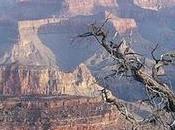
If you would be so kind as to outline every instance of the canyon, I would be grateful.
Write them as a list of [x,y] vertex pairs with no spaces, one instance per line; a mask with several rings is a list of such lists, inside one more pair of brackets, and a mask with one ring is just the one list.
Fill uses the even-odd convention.
[[46,130],[44,129],[63,130],[75,130],[79,129],[90,130],[98,129],[99,130],[115,128],[121,129],[123,127],[116,125],[123,120],[119,118],[120,114],[116,112],[115,108],[103,102],[98,98],[91,98],[78,96],[62,95],[60,96],[54,97],[27,97],[15,98],[1,99],[0,118],[0,123],[4,122],[0,127],[2,129],[11,129],[16,130],[29,129]]
[[[100,25],[104,23],[105,19],[110,18],[105,26],[109,31],[109,35],[115,38],[115,34],[121,35],[112,40],[115,42],[123,36],[131,42],[131,46],[140,53],[146,56],[150,57],[149,52],[158,41],[161,46],[157,53],[165,52],[170,49],[174,50],[174,10],[175,0],[93,0],[16,0],[12,0],[7,10],[0,12],[0,34],[4,34],[4,38],[0,40],[0,96],[0,129],[4,129],[8,130],[12,129],[17,130],[34,129],[73,130],[123,130],[127,125],[128,129],[131,125],[126,123],[126,120],[122,117],[120,112],[114,107],[104,101],[101,91],[104,88],[108,88],[110,96],[125,100],[128,105],[130,100],[134,104],[139,99],[145,97],[143,89],[139,83],[118,77],[114,80],[106,82],[103,80],[106,75],[110,74],[112,61],[110,55],[106,54],[92,38],[86,39],[80,39],[75,36],[88,31],[90,25],[95,23]],[[3,10],[9,2],[3,2],[1,6]],[[23,114],[27,117],[23,119]],[[138,108],[132,108],[135,110]]]
[[[105,104],[101,98],[101,90],[104,89],[95,82],[97,82],[85,64],[81,64],[72,72],[62,72],[57,65],[55,56],[49,48],[44,45],[38,36],[39,28],[44,25],[51,24],[59,24],[69,19],[63,18],[48,18],[48,19],[21,21],[18,22],[18,28],[19,34],[17,42],[13,46],[11,50],[5,54],[1,61],[0,74],[0,92],[3,97],[1,99],[1,122],[0,129],[12,129],[16,130],[25,129],[43,129],[66,130],[89,129],[99,129],[117,128],[117,122],[120,116],[112,107],[107,104]],[[3,98],[5,95],[5,101]]]
[[[109,73],[108,62],[111,63],[108,59],[108,55],[104,53],[104,52],[93,39],[88,39],[89,41],[82,39],[75,40],[75,43],[71,43],[72,38],[77,35],[88,30],[87,26],[95,21],[101,24],[110,12],[112,14],[112,18],[109,22],[109,29],[113,33],[110,35],[114,35],[116,31],[123,35],[132,35],[133,48],[143,55],[150,57],[149,52],[156,42],[159,42],[162,47],[160,48],[158,53],[174,49],[173,43],[174,39],[173,34],[173,20],[166,21],[159,18],[159,16],[163,16],[166,20],[173,17],[173,9],[171,11],[172,15],[167,15],[166,10],[162,9],[156,13],[153,10],[145,9],[141,6],[154,6],[154,3],[160,3],[160,1],[153,0],[149,2],[141,1],[137,0],[133,1],[129,0],[101,0],[100,2],[95,0],[88,1],[88,5],[86,0],[82,2],[77,0],[73,2],[71,0],[61,1],[55,0],[51,2],[46,0],[42,1],[38,0],[36,1],[28,0],[26,1],[17,1],[17,8],[11,8],[18,11],[14,11],[13,15],[8,13],[12,18],[17,19],[17,23],[8,19],[3,22],[8,23],[1,32],[4,33],[4,30],[9,26],[14,28],[8,31],[16,33],[16,37],[8,36],[16,41],[8,41],[11,43],[2,42],[3,45],[1,49],[1,57],[0,63],[3,65],[7,65],[15,63],[22,65],[29,65],[44,66],[43,68],[47,68],[46,66],[53,66],[53,68],[58,68],[58,74],[60,71],[73,73],[77,69],[81,63],[85,64],[94,78],[98,79],[98,77],[102,78]],[[137,88],[132,87],[123,79],[116,79],[117,83],[110,84],[113,94],[125,99],[136,99],[142,95],[142,90],[138,89],[139,93],[135,94],[126,93],[127,89],[131,90]],[[166,4],[174,3],[173,1],[171,0],[166,2]],[[9,81],[6,86],[8,86],[15,81]],[[36,9],[31,9],[32,4],[35,5]],[[60,23],[59,19],[63,19],[64,20]],[[54,11],[49,7],[53,6]],[[48,86],[45,82],[43,86]],[[47,9],[49,13],[45,13]],[[26,85],[29,83],[21,83]],[[43,5],[48,4],[48,7]],[[124,92],[126,95],[122,96]],[[59,7],[54,7],[59,5]],[[169,11],[168,5],[167,7]]]
[[85,64],[81,64],[71,73],[66,73],[62,72],[56,64],[56,60],[55,56],[50,49],[46,47],[38,37],[38,29],[42,26],[46,24],[58,23],[60,24],[66,20],[66,18],[60,19],[62,18],[52,18],[48,19],[45,19],[29,21],[18,21],[19,35],[19,41],[14,46],[10,52],[4,57],[1,64],[2,64],[0,77],[1,85],[1,92],[3,95],[14,96],[36,94],[46,95],[53,94],[68,94],[73,95],[90,96],[97,96],[98,91],[103,88],[95,84],[95,78],[91,74]]

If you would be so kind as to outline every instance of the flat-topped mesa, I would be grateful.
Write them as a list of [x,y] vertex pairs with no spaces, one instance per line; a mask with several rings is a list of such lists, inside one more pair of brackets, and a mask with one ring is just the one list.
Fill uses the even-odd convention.
[[120,18],[111,13],[110,13],[106,11],[105,13],[106,17],[107,17],[111,18],[109,19],[113,25],[117,32],[121,34],[129,32],[134,29],[137,28],[137,25],[135,20],[130,18]]
[[154,10],[157,11],[162,8],[170,7],[175,5],[175,0],[134,0],[134,4],[135,4],[140,7],[146,9]]
[[38,65],[47,66],[56,66],[56,60],[55,56],[51,50],[44,45],[38,36],[38,30],[42,25],[56,23],[61,23],[61,22],[66,19],[53,18],[50,18],[46,19],[37,20],[29,21],[20,21],[18,22],[19,38],[18,43],[16,43],[10,52],[6,55],[5,56],[1,63],[2,64],[12,63],[17,61],[19,63],[25,65],[35,65],[40,66]]
[[68,16],[85,15],[91,15],[93,14],[101,11],[101,8],[109,9],[112,10],[112,9],[117,7],[118,6],[116,0],[65,0],[63,4],[65,5],[61,7],[64,7],[61,12],[64,15]]
[[100,96],[100,91],[103,88],[96,84],[96,80],[95,79],[85,65],[82,64],[73,71],[75,72],[69,73],[65,73],[61,71],[60,72],[57,68],[44,66],[25,66],[17,64],[12,64],[8,66],[7,65],[3,66],[0,67],[0,92],[2,95],[9,96],[30,95],[36,94],[43,95],[53,95],[62,94],[77,95],[93,97]]

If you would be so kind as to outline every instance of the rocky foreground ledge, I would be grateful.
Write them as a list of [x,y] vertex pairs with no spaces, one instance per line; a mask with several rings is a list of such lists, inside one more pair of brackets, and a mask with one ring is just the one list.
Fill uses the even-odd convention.
[[120,116],[121,115],[117,112],[116,108],[104,102],[99,98],[94,98],[78,96],[63,95],[51,96],[31,95],[33,96],[13,97],[0,97],[0,129],[3,130],[96,130],[94,129],[101,130],[106,130],[111,129],[120,130],[122,127]]

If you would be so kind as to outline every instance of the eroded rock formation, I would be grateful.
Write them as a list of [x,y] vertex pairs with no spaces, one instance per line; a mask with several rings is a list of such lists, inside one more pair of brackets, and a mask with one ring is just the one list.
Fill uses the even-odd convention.
[[50,49],[46,47],[38,37],[38,30],[42,25],[56,23],[61,23],[64,19],[55,18],[46,19],[29,21],[19,21],[18,25],[19,31],[19,41],[14,46],[12,50],[4,56],[0,70],[0,82],[1,82],[0,86],[2,95],[8,95],[12,96],[39,94],[44,95],[67,94],[72,95],[91,96],[89,97],[99,96],[100,91],[101,87],[97,85],[95,79],[87,68],[85,64],[81,64],[72,72],[66,73],[59,70],[56,61],[55,56]]
[[94,97],[96,96],[100,96],[100,90],[103,88],[96,84],[96,80],[95,79],[85,65],[81,64],[74,72],[66,73],[59,71],[58,68],[39,66],[25,66],[17,64],[12,64],[8,66],[1,66],[0,71],[0,82],[1,82],[0,86],[1,94],[10,96],[31,95],[33,94],[38,95],[53,95],[62,94],[77,95]]
[[109,12],[106,12],[106,19],[107,17],[111,18],[109,19],[112,23],[118,33],[119,31],[120,34],[124,33],[122,34],[129,32],[134,29],[137,28],[137,25],[135,20],[130,18],[122,18],[118,17],[113,14]]
[[[96,129],[101,130],[115,129],[115,130],[126,127],[124,123],[119,121],[120,116],[117,110],[112,111],[110,105],[105,103],[101,100],[99,101],[101,95],[99,90],[103,89],[102,87],[96,84],[96,81],[89,70],[84,64],[80,64],[76,69],[70,72],[63,72],[57,65],[55,54],[46,46],[42,42],[38,36],[38,30],[41,26],[49,24],[58,24],[68,19],[55,18],[59,16],[53,15],[59,13],[49,13],[46,16],[44,11],[56,4],[58,0],[20,0],[21,4],[18,4],[22,7],[25,8],[29,1],[32,6],[36,4],[40,5],[37,11],[36,16],[33,10],[29,13],[24,9],[24,14],[22,9],[19,16],[23,19],[40,19],[43,13],[42,18],[45,16],[54,17],[38,20],[22,21],[18,22],[19,35],[19,39],[10,52],[7,53],[1,61],[0,72],[0,94],[4,96],[16,96],[15,101],[20,102],[20,106],[9,99],[5,103],[10,105],[4,108],[8,110],[1,109],[5,107],[2,104],[0,104],[0,129],[4,129],[8,130],[12,129],[16,130],[23,129],[47,129],[47,119],[45,122],[45,117],[49,117],[52,122],[51,127],[55,130],[78,130],[76,129],[92,130]],[[138,20],[127,14],[134,14],[135,17],[143,17],[144,11],[140,12],[134,9],[132,11],[133,3],[125,9],[124,13],[120,17],[115,13],[118,5],[116,0],[61,0],[63,4],[60,10],[60,16],[71,17],[79,15],[92,15],[106,12],[104,11],[112,12],[110,21],[119,33],[125,33],[129,32],[137,27],[136,20],[138,23]],[[169,4],[167,4],[157,0],[135,0],[134,4],[145,9],[157,10],[167,6],[170,6],[174,4],[174,0],[164,0]],[[104,66],[106,70],[110,68],[107,67],[107,61],[105,61],[106,55],[101,55],[102,53],[98,51],[99,55],[93,54],[96,56],[91,62],[89,66],[92,65],[96,66],[95,71],[102,71],[100,67]],[[120,82],[123,91],[125,86],[122,81],[118,81],[109,84],[114,85],[118,87]],[[123,96],[129,99],[126,94],[133,92],[128,88]],[[26,100],[16,100],[16,97],[23,97],[25,94]],[[44,99],[35,99],[35,95],[42,95]],[[41,124],[43,120],[40,115],[44,114],[44,126]],[[48,6],[48,2],[52,4],[46,9],[40,6]],[[64,94],[68,94],[68,98],[65,100]],[[51,98],[53,95],[57,97],[56,99]],[[98,97],[96,98],[89,99],[89,97]],[[14,112],[11,116],[10,111]],[[85,98],[79,96],[81,96],[88,96]],[[45,3],[41,5],[37,3]],[[37,13],[39,9],[41,13]],[[57,98],[59,94],[61,98]],[[18,15],[18,12],[13,14]],[[58,66],[59,64],[59,58],[58,60]],[[134,92],[132,95],[136,95]],[[36,114],[37,118],[34,118]],[[30,14],[29,16],[25,14]]]
[[25,65],[47,66],[56,66],[56,60],[55,56],[50,49],[45,46],[39,38],[38,35],[38,28],[43,25],[47,24],[56,23],[60,23],[62,19],[61,19],[49,18],[51,19],[47,19],[28,21],[20,21],[18,22],[19,38],[18,43],[16,43],[13,47],[13,49],[4,56],[3,60],[1,60],[1,64],[7,64],[12,63],[17,61],[19,63]]
[[116,0],[65,0],[62,7],[63,7],[63,8],[61,12],[62,13],[67,16],[85,15],[91,15],[98,12],[103,8],[104,11],[104,8],[107,9],[113,10],[112,9],[117,7],[117,3]]
[[[94,129],[101,130],[106,130],[111,129],[120,130],[124,125],[124,121],[121,117],[120,113],[116,109],[116,108],[108,104],[103,102],[100,98],[91,98],[78,96],[62,95],[63,96],[51,97],[24,97],[18,98],[2,99],[0,110],[0,125],[0,129],[3,130],[25,130],[29,129],[46,130],[50,129],[55,130],[96,130]],[[122,123],[123,125],[119,124]]]
[[145,9],[156,10],[156,11],[162,8],[170,7],[174,5],[175,5],[175,0],[134,0],[134,4],[135,4],[140,7]]

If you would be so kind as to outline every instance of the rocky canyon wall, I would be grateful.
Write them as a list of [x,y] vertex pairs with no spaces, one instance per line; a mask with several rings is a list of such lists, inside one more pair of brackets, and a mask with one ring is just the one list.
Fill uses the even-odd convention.
[[61,19],[49,18],[51,19],[45,19],[29,21],[19,21],[18,24],[18,29],[19,33],[18,42],[15,44],[14,45],[11,51],[7,52],[3,59],[1,60],[1,64],[6,64],[12,63],[17,61],[19,63],[25,65],[47,66],[56,66],[56,60],[55,56],[51,50],[46,46],[44,45],[38,36],[38,31],[39,27],[46,24],[59,23],[63,20]]
[[77,95],[94,97],[96,96],[100,96],[100,90],[103,88],[96,84],[96,80],[95,79],[85,65],[81,64],[74,72],[66,73],[60,71],[56,68],[43,67],[43,66],[39,67],[33,66],[24,66],[16,64],[10,64],[12,65],[2,66],[0,68],[0,91],[2,95],[12,96],[29,95],[55,95],[62,94]]
[[96,130],[94,129],[101,130],[105,130],[112,129],[119,130],[124,126],[119,123],[125,122],[123,121],[120,114],[115,107],[104,102],[99,98],[91,98],[78,96],[62,95],[63,96],[51,97],[30,97],[16,98],[12,98],[1,100],[0,109],[0,129],[3,130],[30,130],[34,129],[41,130],[49,129],[56,130]]
[[47,19],[36,20],[28,21],[19,21],[18,24],[19,34],[19,38],[18,43],[14,44],[13,49],[6,54],[1,62],[2,66],[0,68],[0,91],[2,95],[8,95],[10,96],[15,95],[19,96],[20,95],[28,95],[37,94],[46,95],[63,94],[88,96],[92,97],[95,96],[99,96],[99,90],[103,88],[95,84],[95,78],[91,74],[91,73],[88,69],[85,64],[80,64],[74,71],[67,73],[60,70],[57,64],[55,56],[52,52],[48,47],[44,45],[38,36],[38,30],[42,25],[56,23],[60,23],[68,19],[52,18]]

